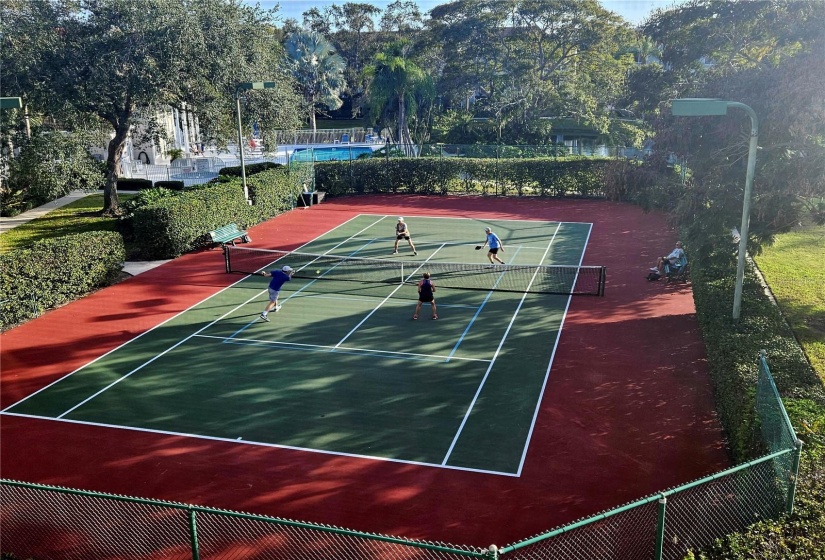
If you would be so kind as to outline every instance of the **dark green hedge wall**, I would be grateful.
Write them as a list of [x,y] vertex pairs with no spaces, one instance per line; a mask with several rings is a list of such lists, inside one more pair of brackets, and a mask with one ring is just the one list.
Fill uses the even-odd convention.
[[370,193],[475,194],[554,196],[603,196],[604,171],[611,160],[587,158],[565,158],[499,159],[421,157],[417,158],[372,158],[341,162],[319,162],[315,164],[316,188],[333,195]]
[[119,233],[99,231],[76,234],[38,241],[29,248],[8,252],[0,256],[0,327],[5,329],[38,316],[44,311],[66,303],[116,281],[120,275],[125,256],[123,239]]
[[165,198],[136,210],[132,219],[134,236],[141,254],[148,259],[162,259],[173,258],[191,250],[212,245],[207,232],[231,223],[247,228],[293,208],[302,188],[281,168],[258,173],[246,179],[252,205],[244,199],[241,179],[234,178],[224,183],[203,185],[183,192],[178,196]]

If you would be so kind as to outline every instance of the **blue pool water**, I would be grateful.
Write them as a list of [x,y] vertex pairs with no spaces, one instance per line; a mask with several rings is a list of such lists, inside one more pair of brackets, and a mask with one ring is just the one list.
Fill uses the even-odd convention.
[[364,146],[339,146],[334,147],[328,147],[297,149],[290,155],[290,161],[334,161],[356,159],[364,155],[370,155],[373,151],[370,147]]

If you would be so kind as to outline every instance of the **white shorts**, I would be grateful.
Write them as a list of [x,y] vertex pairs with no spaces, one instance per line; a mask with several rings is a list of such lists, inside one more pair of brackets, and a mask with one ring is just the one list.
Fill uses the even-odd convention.
[[268,289],[269,294],[269,298],[271,302],[277,301],[277,300],[279,296],[279,290],[275,290],[271,288]]

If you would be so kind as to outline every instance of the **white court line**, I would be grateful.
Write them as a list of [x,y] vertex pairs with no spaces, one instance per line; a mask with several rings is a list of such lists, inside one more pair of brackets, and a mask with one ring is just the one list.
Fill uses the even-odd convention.
[[[517,473],[519,477],[522,471],[529,445],[535,425],[554,360],[556,352],[560,339],[564,322],[571,302],[573,297],[571,293],[568,298],[562,318],[559,324],[559,327],[551,355],[539,395],[531,424],[529,428]],[[580,259],[578,263],[581,267],[592,230],[592,223],[585,241]],[[573,284],[575,286],[576,277]]]
[[[481,217],[447,216],[431,216],[409,215],[409,219],[431,219],[438,220],[442,219],[459,220],[466,220],[477,221],[482,223],[488,223],[497,224],[507,222],[534,223],[577,224],[587,224],[592,225],[592,222],[576,222],[549,220],[545,219],[525,220],[503,219],[489,219]],[[363,213],[358,216],[377,216],[381,214]]]
[[[433,361],[448,361],[449,356],[417,353],[392,351],[342,346],[337,346],[310,344],[293,342],[264,340],[258,339],[225,337],[213,335],[204,335],[196,334],[195,337],[200,338],[215,339],[225,341],[251,343],[266,345],[297,347],[304,348],[308,350],[312,350],[319,349],[335,351],[347,351],[369,355],[384,354],[393,355],[401,357],[408,356],[427,358]],[[466,358],[452,358],[458,360],[489,363],[490,359]]]
[[[178,313],[166,320],[123,343],[54,381],[4,409],[0,412],[6,411],[22,403],[41,392],[82,370],[98,361],[149,333],[157,329],[218,295],[244,281],[249,276],[244,277],[204,299],[194,304]],[[323,233],[299,247],[303,247],[317,240],[330,232],[343,226],[361,216],[361,213]]]
[[[474,248],[479,242],[448,242],[444,243],[421,241],[416,241],[416,247],[423,247],[439,245],[448,246],[464,246]],[[515,247],[517,248],[529,250],[539,250],[543,251],[545,247],[537,247],[512,244],[508,244],[506,248],[510,249]],[[375,238],[370,238],[374,241],[394,241],[395,237],[377,237]],[[386,260],[395,260],[391,257],[368,257]],[[357,238],[357,237],[352,240],[365,240],[368,238]],[[559,224],[563,222],[553,222]]]
[[405,286],[405,282],[423,267],[443,246],[438,248],[411,273],[407,275],[407,278],[397,287],[369,313],[345,336],[338,343],[334,348],[338,348],[345,341],[365,322],[388,300],[401,288]]
[[326,455],[413,465],[420,466],[441,468],[452,470],[512,477],[518,476],[512,473],[445,465],[416,461],[332,451],[320,449],[247,440],[241,440],[230,438],[162,430],[86,421],[61,418],[57,419],[50,417],[9,412],[2,412],[0,415],[14,416],[24,418],[38,419],[82,425],[117,429],[171,436],[193,438],[205,440],[272,448],[286,449]]
[[[487,294],[481,305],[477,308],[476,312],[463,332],[459,339],[454,346],[447,361],[451,358],[453,358],[459,347],[462,342],[474,324],[477,318],[489,300],[495,292],[495,289],[504,277],[507,272],[506,271],[502,271],[491,289]],[[508,257],[508,261],[515,259],[521,248],[519,247]]]
[[[302,291],[312,285],[320,279],[320,277],[307,283],[284,299],[282,303],[285,303]],[[344,243],[348,242],[352,238],[348,238],[324,253],[297,270],[303,270],[315,262],[322,256],[329,254],[329,252],[337,248]],[[249,328],[253,324],[257,322],[257,317],[234,332],[230,338],[232,338]],[[361,247],[348,256],[352,256],[365,247],[369,246],[376,239],[371,239]],[[320,276],[324,276],[342,263],[340,262],[326,271]],[[280,257],[266,266],[270,266],[281,259],[288,258],[288,254]],[[257,294],[260,295],[268,292],[268,287]],[[362,229],[360,233],[379,222],[375,222],[366,228]]]
[[229,311],[168,348],[108,385],[98,391],[58,416],[57,418],[61,418],[82,406],[107,390],[153,362],[164,355],[213,325],[238,309],[244,306],[258,296],[254,295]]
[[245,301],[224,314],[173,345],[150,359],[131,371],[98,391],[68,410],[57,417],[61,418],[87,403],[110,388],[156,360],[189,340],[201,332],[209,328],[216,323],[249,303],[260,295],[263,291],[252,296]]
[[[490,363],[465,414],[442,463],[445,466],[466,424],[474,406],[477,401],[486,382],[504,343],[528,294],[529,289],[538,273],[538,269],[536,269],[531,280],[518,305],[504,333],[494,354],[493,359]],[[547,255],[560,228],[561,223],[559,223],[549,243],[541,260],[543,262]]]
[[[367,295],[356,297],[344,297],[332,295],[315,294],[303,293],[299,295],[297,291],[288,297],[307,298],[313,298],[346,301],[356,301],[364,303],[369,300],[378,300],[383,298],[379,296],[371,296]],[[439,303],[437,307],[454,308],[478,309],[479,306],[466,304],[443,304]],[[409,305],[409,301],[399,302],[399,305]]]

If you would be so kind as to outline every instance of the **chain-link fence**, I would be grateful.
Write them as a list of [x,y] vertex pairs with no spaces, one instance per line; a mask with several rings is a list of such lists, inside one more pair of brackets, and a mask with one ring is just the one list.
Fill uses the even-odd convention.
[[708,545],[720,536],[791,511],[801,448],[774,385],[763,351],[759,361],[756,407],[767,455],[747,463],[497,550],[442,544],[360,532],[335,527],[154,500],[146,500],[0,479],[0,524],[2,531],[1,552],[32,560],[140,559],[189,560],[291,559],[450,560],[505,557],[515,560],[679,560],[691,549]]
[[776,389],[763,351],[759,359],[756,393],[756,410],[767,455],[744,464],[587,519],[501,549],[499,553],[515,560],[537,560],[541,559],[580,560],[620,559],[625,560],[680,560],[689,550],[709,545],[722,535],[741,530],[758,521],[775,518],[784,512],[791,512],[801,447]]

